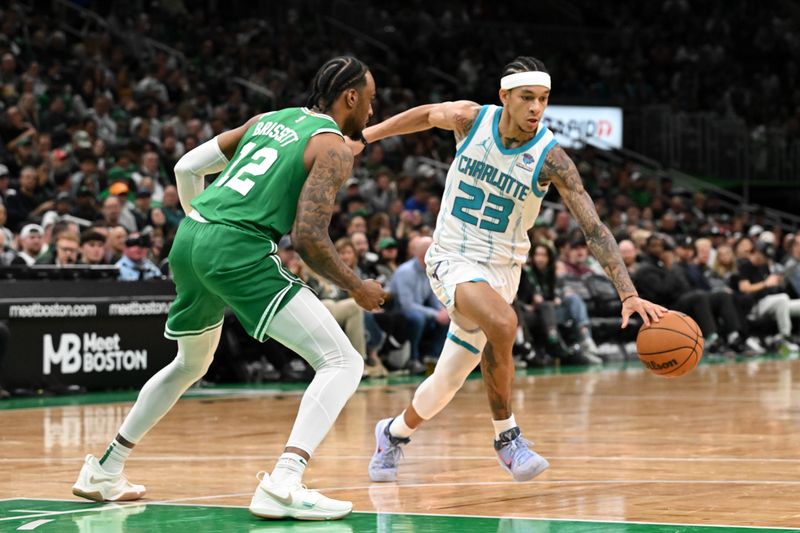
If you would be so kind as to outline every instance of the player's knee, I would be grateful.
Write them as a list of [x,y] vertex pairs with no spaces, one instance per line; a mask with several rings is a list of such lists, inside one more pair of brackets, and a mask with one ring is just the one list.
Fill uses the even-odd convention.
[[506,309],[494,313],[488,321],[484,330],[489,340],[494,342],[506,340],[514,337],[516,333],[518,323],[516,313],[509,307]]
[[348,345],[341,348],[325,357],[322,365],[316,368],[316,372],[331,371],[338,371],[343,387],[355,390],[363,375],[364,367],[364,361],[362,357],[353,347]]
[[345,357],[345,364],[347,380],[347,385],[351,393],[355,391],[363,376],[364,370],[364,358],[354,349],[350,348]]
[[351,362],[350,366],[353,368],[353,374],[356,375],[359,381],[363,375],[364,369],[365,364],[364,359],[356,350],[352,350],[352,355],[349,359]]
[[197,355],[188,356],[179,351],[175,360],[176,362],[175,368],[188,379],[193,382],[198,380],[204,376],[207,372],[213,359],[213,354],[209,357],[204,357]]
[[197,381],[207,373],[217,347],[221,331],[221,327],[196,336],[183,337],[178,340],[178,352],[173,365],[174,369],[191,382]]

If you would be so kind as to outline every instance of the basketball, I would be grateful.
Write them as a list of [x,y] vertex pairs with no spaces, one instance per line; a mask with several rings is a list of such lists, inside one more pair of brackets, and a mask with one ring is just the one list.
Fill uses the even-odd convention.
[[641,361],[647,368],[655,374],[664,377],[676,377],[681,376],[693,370],[698,363],[702,355],[704,344],[704,338],[697,324],[691,317],[676,311],[669,311],[657,323],[651,321],[651,326],[642,326],[639,331],[636,342],[638,355]]

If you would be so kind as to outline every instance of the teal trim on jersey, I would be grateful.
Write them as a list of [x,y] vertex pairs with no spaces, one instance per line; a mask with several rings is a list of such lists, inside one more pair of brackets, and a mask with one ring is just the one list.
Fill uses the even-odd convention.
[[446,337],[451,340],[455,343],[465,348],[474,354],[479,354],[481,351],[469,343],[459,338],[449,331]]
[[542,139],[546,132],[548,131],[546,126],[542,126],[538,133],[529,141],[522,146],[508,149],[503,146],[499,132],[499,123],[502,113],[503,108],[499,107],[494,115],[492,130],[495,143],[502,154],[507,155],[514,155],[522,153],[532,148],[538,141]]
[[461,155],[468,146],[473,138],[475,133],[479,128],[482,119],[486,112],[489,107],[488,105],[481,106],[481,108],[467,136],[460,147],[458,149],[455,155],[456,158]]
[[548,153],[557,143],[556,139],[554,137],[543,150],[534,170],[531,186],[531,189],[536,196],[542,198],[546,194],[547,190],[541,191],[538,185],[538,176]]
[[482,278],[476,278],[469,280],[469,282],[488,282],[486,279]]

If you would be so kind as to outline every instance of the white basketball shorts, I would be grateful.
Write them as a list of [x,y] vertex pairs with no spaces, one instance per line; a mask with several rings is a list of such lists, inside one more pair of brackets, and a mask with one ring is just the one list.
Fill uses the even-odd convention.
[[447,309],[453,323],[450,333],[456,335],[456,340],[449,336],[453,341],[463,340],[473,348],[482,351],[486,341],[485,336],[479,329],[477,324],[460,315],[455,307],[455,297],[456,287],[462,283],[486,281],[509,305],[515,299],[519,284],[521,269],[518,264],[508,265],[496,265],[485,263],[480,263],[458,254],[443,251],[434,243],[429,249],[426,255],[426,264],[427,272],[434,294]]

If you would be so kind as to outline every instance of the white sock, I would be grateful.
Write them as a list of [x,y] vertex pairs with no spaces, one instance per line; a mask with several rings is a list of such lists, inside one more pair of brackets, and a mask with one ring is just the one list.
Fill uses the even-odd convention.
[[99,461],[100,464],[103,469],[110,474],[118,474],[122,472],[126,460],[132,451],[132,449],[125,446],[116,440],[113,440],[108,447]]
[[389,427],[389,432],[391,436],[399,438],[407,438],[411,436],[416,429],[408,426],[405,422],[404,417],[405,409],[401,414],[394,418]]
[[280,456],[270,477],[274,482],[287,482],[292,485],[300,483],[308,461],[298,454],[285,452]]
[[500,439],[500,434],[504,432],[517,426],[513,413],[508,419],[502,420],[492,420],[497,441]]

